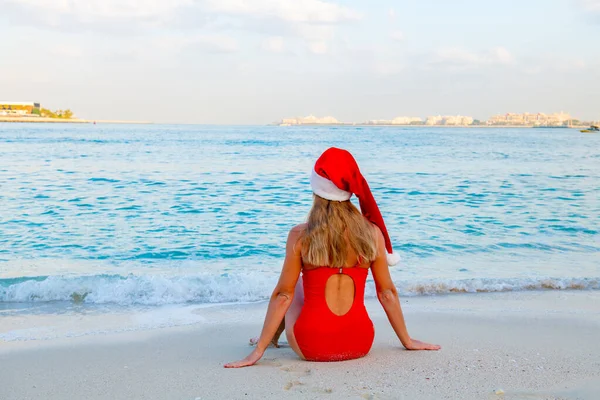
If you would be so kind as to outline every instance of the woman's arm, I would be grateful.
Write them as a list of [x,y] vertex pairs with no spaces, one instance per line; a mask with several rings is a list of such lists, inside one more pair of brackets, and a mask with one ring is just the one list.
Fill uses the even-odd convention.
[[385,311],[389,321],[399,339],[405,348],[409,350],[439,350],[440,346],[426,343],[413,339],[409,336],[398,296],[397,290],[391,278],[387,262],[384,236],[377,227],[378,247],[378,254],[376,260],[372,263],[371,268],[376,286],[378,298]]
[[252,353],[242,360],[226,364],[224,368],[239,368],[253,365],[261,358],[280,325],[287,311],[293,300],[295,287],[299,277],[301,269],[301,255],[299,246],[297,246],[298,240],[302,231],[302,225],[293,228],[290,232],[288,236],[286,248],[286,255],[279,281],[271,296],[261,335]]

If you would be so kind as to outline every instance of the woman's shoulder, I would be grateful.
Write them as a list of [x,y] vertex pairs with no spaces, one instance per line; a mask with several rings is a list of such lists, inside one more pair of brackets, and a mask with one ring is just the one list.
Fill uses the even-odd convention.
[[287,244],[288,251],[293,251],[294,254],[300,254],[299,250],[300,250],[302,245],[301,240],[303,234],[308,224],[304,223],[295,226],[291,229],[288,235],[288,239]]
[[307,223],[304,223],[297,225],[290,229],[289,236],[291,237],[298,238],[302,236],[307,227]]
[[306,223],[301,223],[291,228],[290,232],[299,233],[303,233],[305,229],[306,229],[308,224]]
[[381,246],[385,247],[385,239],[383,234],[380,228],[375,224],[371,222],[370,223],[374,233],[374,235],[377,240],[377,245],[380,250],[383,247]]
[[380,228],[375,224],[369,221],[369,223],[372,229],[377,237],[378,238],[383,238],[383,234]]

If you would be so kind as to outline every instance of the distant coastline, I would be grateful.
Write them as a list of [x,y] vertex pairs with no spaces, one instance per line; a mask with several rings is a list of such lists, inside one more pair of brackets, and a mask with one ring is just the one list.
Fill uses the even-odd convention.
[[75,123],[132,124],[150,124],[153,122],[145,121],[106,120],[94,120],[77,118],[70,109],[62,109],[52,110],[42,107],[40,102],[24,101],[0,101],[0,122],[13,123]]
[[20,117],[4,116],[0,116],[0,123],[68,123],[91,124],[95,123],[100,124],[153,124],[153,122],[145,121],[135,121],[113,120],[90,120],[74,118],[69,119],[59,118],[33,117]]
[[408,124],[404,125],[400,124],[380,124],[358,123],[347,123],[325,124],[298,124],[290,125],[275,123],[270,126],[289,127],[378,127],[401,128],[487,128],[539,128],[562,129],[581,129],[582,127],[586,127],[589,125],[557,126],[525,125],[422,125]]
[[0,116],[0,122],[15,123],[88,123],[89,121],[74,118],[72,119],[52,118],[40,117],[20,117],[4,116]]
[[424,118],[419,117],[403,116],[387,119],[372,120],[361,122],[342,122],[331,116],[319,117],[312,115],[304,117],[284,118],[272,125],[285,126],[372,126],[395,127],[454,127],[458,128],[473,127],[533,128],[579,128],[599,124],[594,121],[583,121],[573,117],[567,113],[561,112],[552,114],[538,113],[523,113],[519,114],[511,113],[494,115],[487,120],[479,120],[469,116],[455,115],[437,115]]

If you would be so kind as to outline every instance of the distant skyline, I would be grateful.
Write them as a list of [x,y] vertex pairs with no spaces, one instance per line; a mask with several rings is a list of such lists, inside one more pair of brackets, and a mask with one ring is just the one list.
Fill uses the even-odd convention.
[[165,122],[232,124],[268,124],[286,117],[309,115],[332,115],[340,120],[365,121],[404,115],[470,115],[480,120],[506,112],[567,112],[583,120],[600,120],[600,0],[506,0],[502,2],[424,0],[420,1],[227,0],[0,0],[0,77],[0,96],[10,101],[40,101],[45,108],[71,108],[81,118],[147,120]]

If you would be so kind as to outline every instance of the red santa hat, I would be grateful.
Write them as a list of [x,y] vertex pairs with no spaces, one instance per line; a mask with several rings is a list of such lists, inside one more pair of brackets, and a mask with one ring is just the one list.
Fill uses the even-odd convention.
[[388,265],[396,265],[400,259],[399,255],[393,252],[391,242],[383,218],[366,180],[362,175],[355,159],[348,151],[332,147],[326,150],[318,159],[311,174],[310,182],[313,192],[322,198],[333,201],[348,201],[354,193],[358,198],[362,214],[371,222],[379,227],[384,236]]

